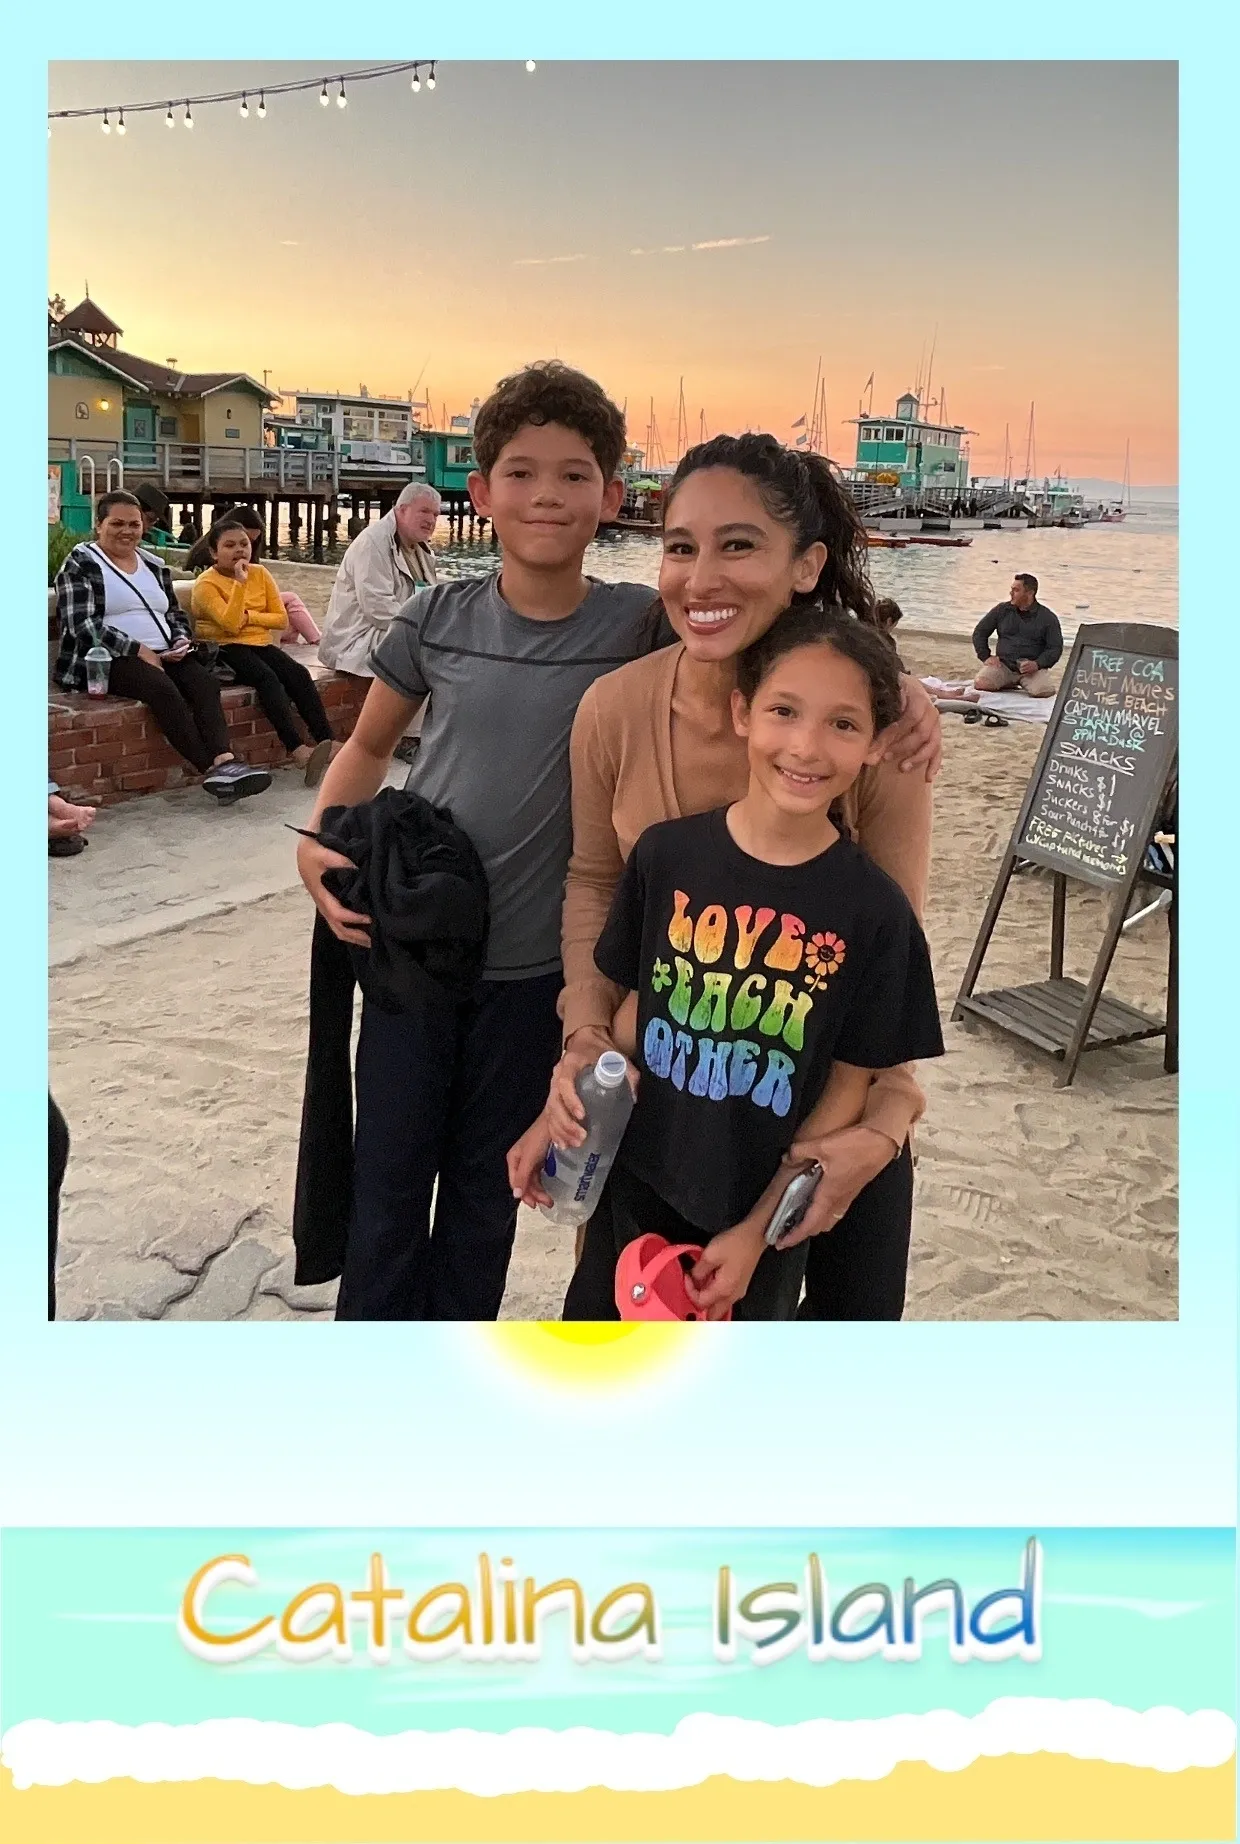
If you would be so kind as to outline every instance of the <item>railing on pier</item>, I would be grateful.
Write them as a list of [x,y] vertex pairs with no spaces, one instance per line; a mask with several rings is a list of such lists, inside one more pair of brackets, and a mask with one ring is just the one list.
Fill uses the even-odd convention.
[[49,441],[49,459],[91,460],[100,470],[112,463],[122,464],[126,478],[159,482],[165,489],[193,492],[223,487],[234,490],[263,489],[268,492],[335,491],[339,488],[339,453],[335,450],[319,451],[264,447],[241,447],[161,441],[102,441],[55,438]]

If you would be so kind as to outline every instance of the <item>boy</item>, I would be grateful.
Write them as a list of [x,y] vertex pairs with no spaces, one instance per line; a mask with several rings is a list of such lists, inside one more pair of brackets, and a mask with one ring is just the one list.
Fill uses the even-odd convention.
[[[357,1059],[353,1203],[337,1318],[478,1320],[498,1317],[515,1232],[516,1206],[507,1177],[506,1153],[542,1107],[560,1050],[560,913],[571,842],[568,742],[576,707],[592,680],[648,650],[650,587],[599,583],[582,575],[582,558],[600,523],[619,512],[625,429],[621,413],[594,381],[560,363],[542,363],[504,380],[477,413],[470,496],[503,545],[501,571],[426,589],[399,614],[369,660],[375,679],[356,727],[323,781],[310,828],[326,808],[373,799],[414,714],[429,697],[422,746],[406,786],[451,814],[474,843],[487,871],[492,909],[487,963],[477,997],[455,1008],[447,1032],[441,1015],[388,1014],[364,1003]],[[367,918],[343,909],[322,887],[322,871],[345,860],[305,838],[297,849],[300,873],[328,925],[341,940],[368,946]]]

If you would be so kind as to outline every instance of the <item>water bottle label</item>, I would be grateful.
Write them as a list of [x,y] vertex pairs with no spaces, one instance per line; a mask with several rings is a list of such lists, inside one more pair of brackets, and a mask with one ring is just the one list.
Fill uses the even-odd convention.
[[589,1191],[599,1163],[600,1154],[594,1152],[588,1156],[574,1195],[574,1202],[583,1202]]
[[555,1147],[551,1145],[548,1149],[543,1167],[543,1171],[546,1176],[554,1177],[556,1173]]

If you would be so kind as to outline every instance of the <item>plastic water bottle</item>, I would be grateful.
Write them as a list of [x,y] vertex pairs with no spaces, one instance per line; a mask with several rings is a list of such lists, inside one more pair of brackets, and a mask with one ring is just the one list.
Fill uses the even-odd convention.
[[616,1051],[608,1051],[578,1077],[575,1088],[586,1109],[586,1140],[577,1148],[550,1148],[542,1171],[542,1186],[553,1200],[550,1207],[541,1206],[544,1215],[556,1226],[577,1227],[591,1216],[606,1181],[635,1102],[626,1077],[626,1059]]
[[93,646],[84,657],[87,671],[87,688],[89,696],[102,697],[107,695],[110,669],[113,656],[102,646]]

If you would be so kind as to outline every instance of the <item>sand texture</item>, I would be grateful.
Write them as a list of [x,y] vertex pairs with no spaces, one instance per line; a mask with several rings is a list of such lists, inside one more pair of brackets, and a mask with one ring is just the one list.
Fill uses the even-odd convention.
[[[289,1230],[303,1069],[310,914],[281,821],[302,822],[312,799],[288,770],[267,795],[222,814],[197,790],[142,799],[100,815],[84,856],[52,863],[51,1083],[73,1133],[62,1215],[61,1316],[71,1318],[329,1318],[332,1289],[294,1290]],[[929,1108],[917,1136],[917,1194],[907,1316],[919,1319],[1172,1319],[1177,1312],[1176,1081],[1163,1073],[1161,1039],[1087,1054],[1073,1087],[1056,1092],[1052,1060],[980,1023],[944,1022],[948,1055],[922,1070]],[[1030,725],[989,730],[946,717],[927,925],[946,1022],[1043,731]],[[1015,879],[981,980],[984,988],[1044,977],[1049,943],[1051,879],[1040,873]],[[558,1317],[572,1258],[563,1236],[523,1211],[504,1316]],[[1158,915],[1123,938],[1107,990],[1161,1016],[1166,985],[1167,923]],[[1103,898],[1078,884],[1069,897],[1066,972],[1086,977],[1104,920]],[[901,649],[911,668],[948,677],[967,671],[968,643],[910,636]],[[320,572],[287,571],[310,602]]]

